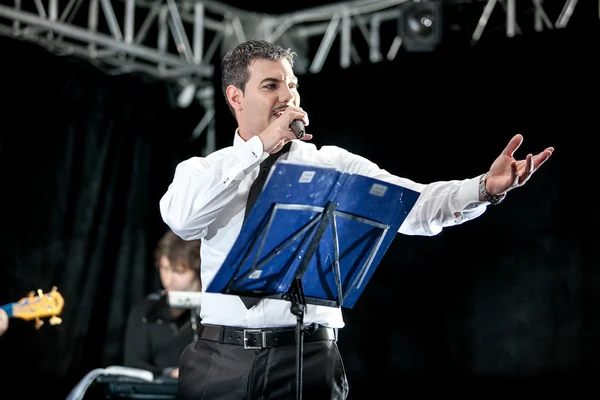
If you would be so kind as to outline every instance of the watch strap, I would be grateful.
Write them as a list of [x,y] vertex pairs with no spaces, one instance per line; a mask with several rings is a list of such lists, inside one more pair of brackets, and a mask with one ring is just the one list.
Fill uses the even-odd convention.
[[479,182],[479,190],[483,198],[492,205],[496,205],[502,202],[506,196],[506,194],[505,193],[500,195],[493,195],[489,194],[486,188],[487,177],[489,173],[485,173],[487,174],[482,175]]

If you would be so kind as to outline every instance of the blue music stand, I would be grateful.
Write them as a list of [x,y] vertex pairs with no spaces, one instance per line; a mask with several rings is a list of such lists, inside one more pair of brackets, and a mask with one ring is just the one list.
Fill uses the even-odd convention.
[[216,275],[207,288],[207,292],[266,298],[284,299],[291,302],[291,312],[297,317],[296,336],[298,348],[297,377],[297,398],[301,398],[302,346],[302,335],[306,328],[303,319],[307,304],[352,308],[356,302],[403,222],[419,196],[418,192],[396,185],[364,176],[340,172],[330,168],[302,165],[279,159],[272,168],[267,182],[247,218],[234,245]]

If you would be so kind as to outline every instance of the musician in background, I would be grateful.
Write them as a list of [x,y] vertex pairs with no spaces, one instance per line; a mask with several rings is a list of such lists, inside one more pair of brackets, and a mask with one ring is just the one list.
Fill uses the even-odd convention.
[[5,310],[0,308],[0,336],[2,336],[8,329],[9,324],[9,320],[8,315]]
[[159,242],[155,251],[155,264],[158,269],[163,290],[152,293],[146,297],[132,309],[127,322],[124,353],[124,366],[149,370],[156,376],[167,376],[178,378],[178,364],[180,355],[186,346],[194,341],[195,324],[199,324],[199,317],[196,310],[169,308],[166,296],[167,291],[201,291],[200,270],[200,240],[185,241],[170,231],[167,231]]

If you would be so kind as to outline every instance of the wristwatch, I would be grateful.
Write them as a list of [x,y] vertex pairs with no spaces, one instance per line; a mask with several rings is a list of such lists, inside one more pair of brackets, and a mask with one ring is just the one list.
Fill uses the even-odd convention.
[[487,174],[481,176],[479,183],[479,190],[484,199],[490,203],[492,205],[496,205],[502,202],[506,196],[506,193],[500,195],[496,195],[494,196],[489,194],[486,189],[486,183],[487,177],[489,173],[485,173]]

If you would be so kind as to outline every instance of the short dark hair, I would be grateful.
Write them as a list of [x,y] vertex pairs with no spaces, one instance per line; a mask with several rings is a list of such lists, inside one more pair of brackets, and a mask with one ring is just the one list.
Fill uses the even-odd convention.
[[296,54],[289,49],[285,49],[278,45],[264,40],[251,40],[242,43],[231,50],[223,57],[221,65],[221,71],[222,91],[228,106],[232,113],[235,113],[227,99],[226,90],[229,85],[235,86],[245,92],[245,87],[249,79],[249,72],[248,68],[255,59],[265,59],[275,61],[286,59],[293,68]]
[[159,261],[162,256],[166,256],[171,263],[182,263],[186,264],[192,269],[196,271],[200,271],[200,266],[201,262],[200,257],[200,250],[201,240],[185,240],[176,235],[175,233],[169,230],[162,237],[159,241],[154,253],[155,257],[155,265],[160,268]]

